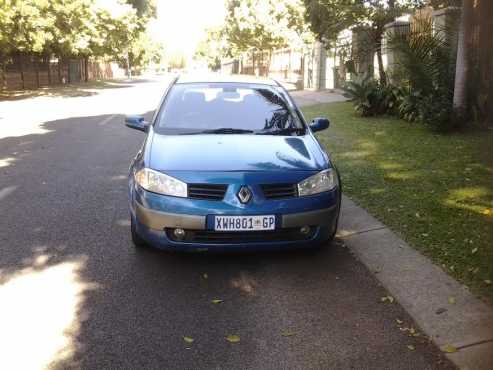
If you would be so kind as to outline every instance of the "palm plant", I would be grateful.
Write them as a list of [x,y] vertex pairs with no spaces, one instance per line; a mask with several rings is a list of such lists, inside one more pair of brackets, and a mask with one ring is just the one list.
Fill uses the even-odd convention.
[[[409,33],[396,33],[390,37],[388,47],[397,54],[397,62],[400,78],[399,84],[402,88],[400,96],[400,110],[403,117],[410,120],[418,120],[438,128],[442,129],[449,125],[453,99],[455,58],[452,46],[449,41],[454,38],[450,35],[454,30],[433,28],[431,18],[425,18],[416,21]],[[432,107],[425,105],[432,103]]]
[[392,113],[396,105],[397,95],[397,89],[393,86],[380,83],[368,75],[367,77],[347,82],[343,88],[345,96],[349,98],[353,103],[356,111],[360,113],[363,116],[371,116],[380,115],[388,113]]

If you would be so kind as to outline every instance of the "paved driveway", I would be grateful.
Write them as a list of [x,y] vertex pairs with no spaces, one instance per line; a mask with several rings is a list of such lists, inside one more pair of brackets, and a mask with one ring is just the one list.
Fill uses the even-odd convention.
[[[284,253],[229,255],[174,255],[151,250],[137,252],[130,243],[126,188],[127,167],[145,135],[123,127],[121,113],[152,113],[167,80],[118,84],[115,88],[81,92],[81,97],[51,97],[0,103],[0,328],[0,369],[54,368],[119,369],[440,369],[452,368],[423,336],[409,336],[417,327],[398,304],[380,301],[387,294],[372,275],[339,242],[319,253],[303,251]],[[232,334],[240,336],[240,343],[230,344],[224,337]],[[183,336],[194,337],[193,344],[184,343]],[[221,299],[224,303],[212,304],[211,299]]]

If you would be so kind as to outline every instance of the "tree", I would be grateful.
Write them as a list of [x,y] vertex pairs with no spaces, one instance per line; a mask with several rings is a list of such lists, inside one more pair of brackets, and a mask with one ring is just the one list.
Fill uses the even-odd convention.
[[297,0],[286,0],[281,2],[273,0],[227,0],[227,13],[225,25],[223,31],[230,49],[228,54],[235,55],[253,48],[257,50],[271,50],[284,47],[288,45],[295,47],[301,45],[303,38],[308,37],[307,32],[308,30],[303,21],[303,14],[304,10],[301,2]]
[[456,64],[455,81],[453,101],[454,116],[458,123],[462,122],[465,119],[467,110],[467,85],[469,74],[469,69],[470,59],[468,51],[471,47],[471,41],[473,22],[473,10],[474,0],[463,0],[462,4],[461,19],[459,29],[458,43]]
[[369,43],[366,47],[377,54],[380,82],[386,85],[387,79],[383,64],[382,51],[382,43],[385,31],[385,25],[393,20],[398,16],[411,9],[424,4],[423,0],[402,0],[397,2],[394,0],[304,0],[307,11],[306,18],[310,25],[310,29],[316,34],[318,39],[324,43],[327,47],[333,47],[339,33],[343,30],[357,28],[361,31],[367,32]]
[[147,22],[155,13],[155,0],[138,0],[126,2],[118,0],[0,0],[0,68],[4,72],[6,63],[15,57],[20,59],[21,76],[24,56],[48,60],[55,54],[59,59],[82,58],[87,59],[91,56],[101,57],[118,61],[122,64],[126,55],[130,55],[130,60],[138,65],[144,65],[160,55],[161,47],[152,41],[146,33]]
[[204,60],[207,64],[208,68],[213,71],[218,71],[221,67],[221,59],[227,56],[228,50],[228,46],[226,38],[222,29],[220,28],[213,28],[206,30],[206,37],[198,43],[194,56],[194,59],[199,60]]

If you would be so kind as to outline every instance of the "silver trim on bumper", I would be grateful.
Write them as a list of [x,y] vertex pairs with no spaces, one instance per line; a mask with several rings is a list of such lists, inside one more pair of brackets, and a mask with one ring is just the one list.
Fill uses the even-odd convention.
[[[166,228],[179,228],[197,230],[206,230],[206,217],[204,216],[168,213],[148,209],[137,203],[136,206],[136,216],[140,222],[151,229],[162,230]],[[320,210],[298,213],[286,214],[282,215],[282,228],[289,228],[307,226],[311,226],[328,225],[332,224],[336,210],[336,206]]]
[[311,226],[328,225],[332,224],[335,214],[336,210],[336,206],[331,206],[333,207],[324,209],[299,213],[287,214],[282,215],[282,228],[289,228],[307,226]]
[[140,222],[151,229],[163,230],[165,228],[180,228],[187,229],[204,230],[206,225],[206,217],[202,216],[179,214],[160,212],[146,208],[137,203],[136,206],[136,215]]

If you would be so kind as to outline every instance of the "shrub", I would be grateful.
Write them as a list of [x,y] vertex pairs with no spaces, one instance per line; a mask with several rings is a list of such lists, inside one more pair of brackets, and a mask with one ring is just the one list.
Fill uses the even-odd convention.
[[455,57],[451,52],[452,48],[448,42],[451,38],[446,36],[452,30],[433,29],[431,19],[419,20],[410,33],[396,33],[389,39],[389,47],[398,53],[397,63],[399,67],[400,87],[398,97],[398,111],[400,116],[409,121],[417,121],[428,125],[437,130],[445,130],[453,128],[452,109]]
[[386,114],[390,114],[395,111],[397,100],[397,90],[395,87],[388,85],[383,85],[371,78],[367,77],[367,78],[347,82],[343,89],[345,93],[344,95],[352,101],[355,107],[355,110],[363,116],[372,116]]

